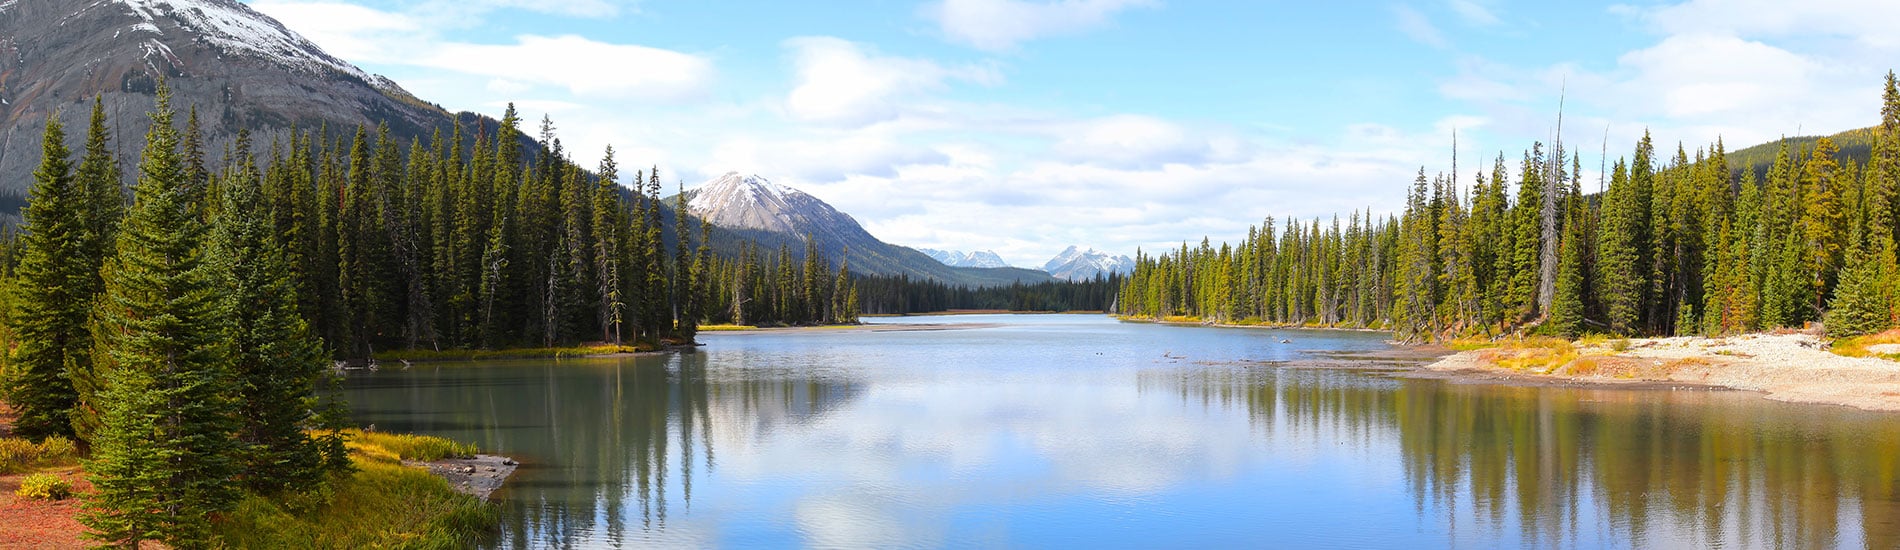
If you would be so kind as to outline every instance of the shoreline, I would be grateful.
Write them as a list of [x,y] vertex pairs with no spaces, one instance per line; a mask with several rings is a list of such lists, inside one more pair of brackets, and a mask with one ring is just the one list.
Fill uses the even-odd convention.
[[[1831,353],[1829,341],[1814,334],[1751,334],[1727,337],[1678,337],[1619,340],[1593,344],[1577,343],[1527,348],[1494,347],[1453,352],[1400,377],[1479,383],[1525,384],[1542,386],[1754,392],[1769,400],[1793,403],[1842,406],[1878,412],[1900,412],[1900,362],[1875,357],[1852,357]],[[1510,363],[1529,361],[1532,365],[1513,368]]]

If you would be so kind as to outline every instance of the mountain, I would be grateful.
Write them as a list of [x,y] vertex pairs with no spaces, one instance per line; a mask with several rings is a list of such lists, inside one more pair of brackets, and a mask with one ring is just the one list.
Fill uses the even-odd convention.
[[702,218],[740,238],[752,241],[767,249],[775,249],[782,245],[800,254],[804,249],[803,239],[809,235],[826,255],[834,257],[847,253],[850,267],[856,274],[901,275],[965,286],[999,286],[1018,282],[1033,283],[1051,280],[1045,273],[1017,268],[981,268],[948,266],[915,249],[885,243],[868,233],[855,219],[810,195],[754,175],[745,176],[733,171],[685,192],[689,214]]
[[235,0],[0,0],[0,195],[24,194],[39,158],[40,136],[48,113],[59,113],[75,150],[82,146],[92,98],[102,97],[129,182],[160,77],[164,77],[174,93],[174,107],[197,110],[209,155],[214,161],[243,128],[251,131],[261,150],[294,125],[311,131],[326,126],[334,136],[350,132],[358,125],[387,124],[398,144],[449,128],[458,116],[470,123],[481,119],[472,114],[453,115],[417,98],[388,79],[368,73],[329,54],[275,20]]
[[1059,279],[1075,281],[1088,280],[1111,274],[1127,274],[1132,272],[1135,266],[1134,260],[1126,256],[1112,256],[1092,248],[1081,249],[1076,246],[1071,246],[1043,265],[1042,270]]
[[923,248],[917,250],[946,265],[954,267],[971,267],[988,268],[1011,267],[993,251],[978,251],[966,253],[960,251],[942,250]]

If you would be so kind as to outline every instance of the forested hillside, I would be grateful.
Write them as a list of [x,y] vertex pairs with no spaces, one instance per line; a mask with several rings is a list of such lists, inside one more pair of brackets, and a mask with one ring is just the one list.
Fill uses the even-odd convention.
[[1120,314],[1145,318],[1183,317],[1217,321],[1388,328],[1406,340],[1535,332],[1571,336],[1587,333],[1632,335],[1727,334],[1824,322],[1832,335],[1860,334],[1890,328],[1900,316],[1896,306],[1896,188],[1900,186],[1900,90],[1889,72],[1879,126],[1864,134],[1869,152],[1864,163],[1846,155],[1832,138],[1816,138],[1810,148],[1784,140],[1764,173],[1738,169],[1720,141],[1693,148],[1659,149],[1647,134],[1628,157],[1613,160],[1602,197],[1584,197],[1579,158],[1560,141],[1549,148],[1535,142],[1514,164],[1501,155],[1462,186],[1458,173],[1429,176],[1421,167],[1401,214],[1383,217],[1357,212],[1327,220],[1268,220],[1238,244],[1201,245],[1139,257],[1137,269],[1120,291]]

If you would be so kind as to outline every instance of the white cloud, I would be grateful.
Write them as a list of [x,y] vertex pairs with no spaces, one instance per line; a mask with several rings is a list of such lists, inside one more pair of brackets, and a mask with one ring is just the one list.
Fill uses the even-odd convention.
[[785,41],[784,46],[791,51],[796,84],[785,101],[786,113],[800,121],[845,125],[860,125],[889,120],[900,114],[902,107],[923,92],[938,90],[950,79],[993,85],[1001,80],[1000,74],[992,68],[979,66],[945,67],[932,61],[881,55],[871,47],[831,37],[800,37]]
[[706,58],[668,50],[637,45],[605,43],[574,35],[554,36],[521,35],[511,44],[476,44],[453,42],[438,43],[432,50],[412,56],[407,64],[453,71],[458,73],[508,79],[514,82],[565,88],[576,96],[585,97],[678,100],[698,97],[711,80],[713,73],[712,63]]
[[989,51],[1010,51],[1024,42],[1047,36],[1074,33],[1106,25],[1116,13],[1132,7],[1155,5],[1152,0],[1062,0],[1040,1],[1014,0],[941,0],[923,8],[924,15],[938,22],[941,32],[951,40]]
[[[441,20],[436,17],[390,12],[349,3],[265,0],[252,7],[279,20],[333,54],[355,63],[440,70],[459,75],[481,77],[476,84],[493,92],[519,97],[541,87],[560,89],[582,98],[678,101],[700,98],[714,77],[713,62],[709,57],[640,45],[603,42],[575,35],[545,36],[527,34],[514,37],[513,43],[486,44],[447,40],[435,32]],[[511,2],[485,2],[462,11],[491,9]]]
[[1900,44],[1900,38],[1892,30],[1900,27],[1900,3],[1886,0],[1806,0],[1795,2],[1775,0],[1691,0],[1677,4],[1649,7],[1621,5],[1613,7],[1614,12],[1634,17],[1662,34],[1720,33],[1747,36],[1781,37],[1790,36],[1845,36],[1871,46],[1890,48]]
[[571,17],[598,18],[609,18],[639,11],[640,0],[425,0],[412,3],[411,12],[427,14],[433,19],[459,25],[472,25],[478,23],[489,13],[500,10],[517,10]]
[[1411,39],[1425,45],[1441,49],[1447,48],[1449,44],[1439,29],[1424,15],[1410,6],[1401,4],[1393,6],[1392,10],[1396,20],[1397,29]]

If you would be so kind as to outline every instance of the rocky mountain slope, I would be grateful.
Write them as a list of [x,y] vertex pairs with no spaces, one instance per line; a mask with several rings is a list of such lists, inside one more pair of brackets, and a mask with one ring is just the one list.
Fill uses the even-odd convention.
[[[249,129],[262,143],[294,126],[312,130],[326,125],[338,135],[360,125],[388,124],[400,143],[451,125],[456,116],[411,95],[393,82],[371,74],[329,54],[275,20],[233,0],[0,0],[0,194],[24,194],[39,158],[40,135],[48,113],[59,113],[76,148],[80,147],[92,97],[103,97],[121,159],[135,159],[159,77],[166,78],[179,109],[197,108],[209,152],[222,151],[241,129]],[[136,162],[125,162],[128,177]]]
[[1076,246],[1071,246],[1043,265],[1042,270],[1059,279],[1075,281],[1088,280],[1113,274],[1126,274],[1132,272],[1135,266],[1133,258],[1123,255],[1113,256],[1091,248],[1083,249]]
[[946,265],[954,267],[976,267],[985,268],[1010,267],[996,252],[987,250],[970,252],[921,248],[917,250]]
[[1046,274],[1032,270],[1013,268],[980,268],[948,266],[915,249],[885,243],[870,234],[852,217],[801,191],[773,183],[763,177],[733,172],[707,182],[685,192],[689,214],[703,218],[738,237],[751,240],[768,249],[775,249],[781,244],[802,254],[805,236],[813,238],[824,253],[834,257],[847,252],[851,269],[860,274],[902,275],[968,286],[991,286],[1022,282],[1032,283],[1050,280]]

